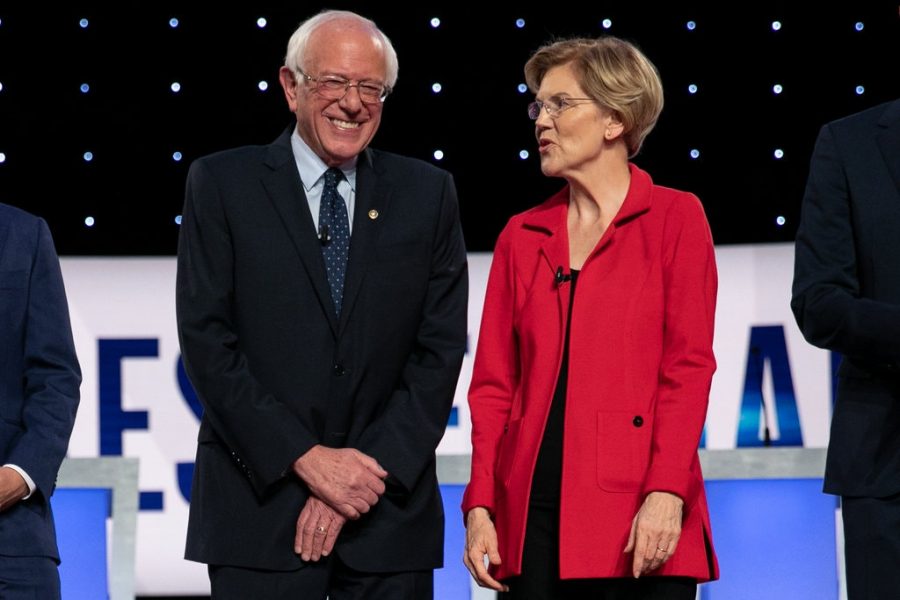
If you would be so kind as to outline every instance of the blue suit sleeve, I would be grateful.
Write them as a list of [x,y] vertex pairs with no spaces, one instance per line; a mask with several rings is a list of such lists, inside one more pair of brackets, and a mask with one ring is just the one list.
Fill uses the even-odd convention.
[[25,470],[36,484],[37,491],[47,498],[52,494],[60,465],[66,454],[80,396],[81,373],[76,355],[69,317],[67,301],[58,259],[48,227],[43,220],[38,220],[32,267],[28,280],[23,369],[24,400],[22,416],[24,431],[11,448],[6,461]]

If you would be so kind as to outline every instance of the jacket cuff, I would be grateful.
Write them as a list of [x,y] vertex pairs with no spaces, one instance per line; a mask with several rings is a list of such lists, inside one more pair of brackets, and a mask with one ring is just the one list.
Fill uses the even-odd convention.
[[485,507],[493,516],[494,512],[494,507],[493,480],[487,479],[472,479],[467,486],[464,493],[461,507],[464,527],[466,520],[466,516],[469,511],[476,507]]
[[672,493],[682,498],[686,507],[693,505],[697,498],[700,487],[700,482],[696,476],[691,470],[661,465],[653,465],[648,471],[643,488],[643,496],[652,492],[659,491]]

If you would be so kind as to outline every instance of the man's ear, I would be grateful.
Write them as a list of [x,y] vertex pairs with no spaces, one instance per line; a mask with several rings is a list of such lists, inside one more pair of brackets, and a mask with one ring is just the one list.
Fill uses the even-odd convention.
[[282,66],[279,71],[279,80],[282,87],[291,112],[296,113],[298,106],[299,84],[297,77],[287,66]]

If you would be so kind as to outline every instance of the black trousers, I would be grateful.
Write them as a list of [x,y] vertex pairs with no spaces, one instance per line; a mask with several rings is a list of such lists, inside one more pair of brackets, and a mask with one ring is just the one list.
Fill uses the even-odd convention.
[[56,562],[52,559],[44,557],[13,557],[0,555],[0,597],[4,600],[58,600],[60,596],[60,581]]
[[210,565],[211,600],[245,600],[258,598],[268,600],[326,600],[383,600],[433,600],[433,570],[390,573],[366,573],[353,570],[343,563],[335,553],[295,571],[270,571],[227,566]]
[[885,498],[864,498],[842,497],[842,515],[844,528],[846,572],[848,600],[872,600],[898,597],[900,593],[900,494]]
[[498,595],[503,600],[695,600],[697,584],[692,578],[643,576],[639,579],[621,578],[561,580],[559,573],[559,508],[533,505],[529,508],[523,557],[522,574],[505,581],[511,591]]

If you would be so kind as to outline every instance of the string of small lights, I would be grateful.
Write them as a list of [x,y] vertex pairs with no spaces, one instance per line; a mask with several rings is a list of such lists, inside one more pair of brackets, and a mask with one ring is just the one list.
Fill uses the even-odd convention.
[[[391,38],[400,56],[400,81],[386,102],[382,126],[372,146],[427,160],[449,170],[456,178],[468,249],[488,252],[508,217],[538,203],[559,188],[562,182],[541,176],[532,125],[524,111],[532,98],[521,69],[534,49],[556,37],[616,35],[637,43],[659,68],[665,87],[667,107],[636,161],[661,184],[695,192],[704,203],[717,243],[752,243],[793,240],[811,151],[819,127],[825,122],[900,96],[900,81],[888,67],[900,52],[900,14],[888,3],[816,12],[749,6],[743,12],[673,7],[654,12],[644,6],[601,9],[544,6],[497,16],[477,15],[472,8],[449,4],[402,11],[350,3],[344,7],[374,19]],[[0,7],[0,201],[38,213],[49,221],[61,253],[95,255],[165,255],[175,253],[186,172],[191,161],[205,154],[240,145],[270,143],[292,122],[277,77],[289,34],[318,8],[288,9],[270,2],[219,13],[160,4],[83,10],[77,4],[44,15]]]

